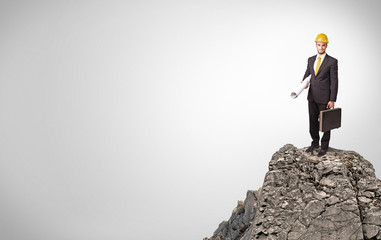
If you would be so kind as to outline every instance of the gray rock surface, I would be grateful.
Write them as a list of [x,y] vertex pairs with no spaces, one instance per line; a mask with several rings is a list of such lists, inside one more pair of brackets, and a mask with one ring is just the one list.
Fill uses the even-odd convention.
[[221,223],[211,238],[204,238],[204,240],[271,240],[317,240],[336,239],[341,240],[374,239],[381,239],[381,181],[376,178],[372,164],[355,152],[340,150],[330,148],[326,156],[320,157],[306,153],[305,148],[299,149],[288,143],[274,154],[269,164],[269,170],[266,174],[262,188],[257,191],[248,191],[246,201],[238,201],[238,205],[234,210],[230,219]]
[[[258,199],[259,195],[259,191],[253,191],[249,190],[247,193],[247,196],[244,202],[238,201],[237,207],[233,210],[232,215],[228,221],[223,221],[219,226],[211,239],[216,240],[229,240],[240,239],[248,228],[249,228],[252,223],[257,207]],[[208,239],[207,237],[203,239]]]

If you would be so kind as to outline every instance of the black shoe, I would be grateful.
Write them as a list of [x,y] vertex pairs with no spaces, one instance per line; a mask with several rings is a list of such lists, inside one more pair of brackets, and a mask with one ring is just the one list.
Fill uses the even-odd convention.
[[321,149],[318,154],[317,156],[319,157],[323,156],[327,153],[328,149]]
[[309,153],[310,152],[314,152],[312,151],[316,149],[320,146],[311,146],[305,150],[307,151],[305,152]]

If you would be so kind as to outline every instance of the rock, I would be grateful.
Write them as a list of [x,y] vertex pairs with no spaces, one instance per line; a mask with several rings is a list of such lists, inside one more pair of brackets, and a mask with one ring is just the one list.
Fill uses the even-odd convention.
[[248,228],[250,227],[254,218],[255,213],[258,207],[258,201],[260,189],[259,191],[252,191],[248,190],[246,198],[244,202],[238,201],[237,207],[233,210],[232,215],[228,221],[223,221],[216,230],[211,238],[204,238],[204,240],[223,240],[221,239],[227,240],[231,240],[240,239]]
[[364,237],[367,239],[371,239],[371,238],[376,236],[379,232],[379,228],[380,229],[378,226],[366,224],[363,224],[362,229],[363,227]]
[[358,200],[359,201],[364,203],[368,203],[372,202],[372,199],[365,197],[359,197],[357,198]]
[[326,203],[329,205],[333,205],[341,201],[340,200],[339,198],[335,196],[333,196],[329,197],[326,201]]
[[325,178],[321,180],[320,183],[322,185],[328,186],[329,187],[335,187],[335,183],[334,180],[327,178]]
[[305,148],[299,149],[290,144],[286,144],[280,150],[273,154],[269,164],[269,170],[265,176],[262,188],[257,191],[248,191],[247,196],[244,202],[240,201],[228,221],[222,222],[211,238],[205,238],[205,240],[271,240],[288,240],[341,239],[345,240],[376,239],[381,239],[381,181],[375,177],[373,165],[356,152],[340,150],[330,148],[327,154],[320,158],[306,153]]

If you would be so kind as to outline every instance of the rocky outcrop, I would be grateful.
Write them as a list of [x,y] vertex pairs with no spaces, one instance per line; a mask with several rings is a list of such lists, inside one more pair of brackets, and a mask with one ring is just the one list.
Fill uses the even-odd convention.
[[320,157],[306,153],[305,148],[299,149],[288,143],[273,155],[261,191],[248,191],[246,200],[238,203],[229,220],[221,223],[211,238],[204,238],[204,240],[251,240],[255,239],[278,240],[315,240],[340,239],[344,240],[371,239],[381,239],[381,181],[376,178],[372,165],[356,152],[340,150],[330,148],[326,156]]
[[260,195],[260,191],[253,191],[249,190],[246,197],[245,201],[238,201],[237,207],[233,210],[232,215],[228,221],[223,221],[219,226],[211,239],[216,240],[220,240],[225,239],[227,240],[240,239],[246,231],[251,225],[257,208],[259,193]]

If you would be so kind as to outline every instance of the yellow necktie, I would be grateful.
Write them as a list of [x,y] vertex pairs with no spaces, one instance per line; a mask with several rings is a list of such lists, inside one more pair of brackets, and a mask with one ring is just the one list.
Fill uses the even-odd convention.
[[320,67],[321,63],[321,58],[319,55],[317,64],[316,66],[315,75],[316,76]]

